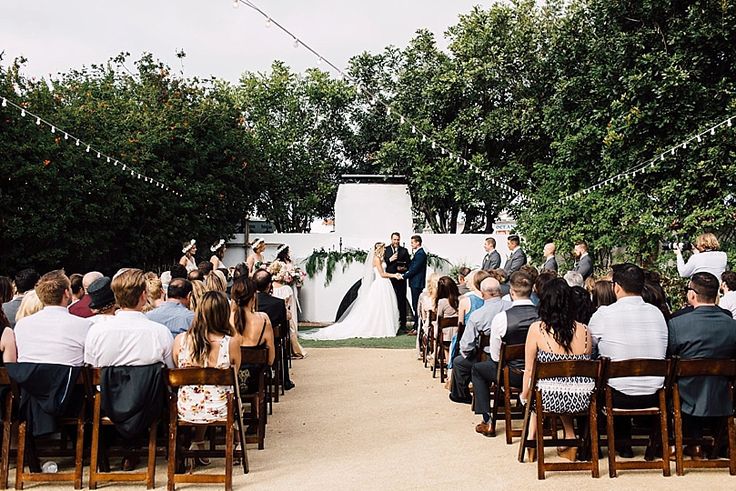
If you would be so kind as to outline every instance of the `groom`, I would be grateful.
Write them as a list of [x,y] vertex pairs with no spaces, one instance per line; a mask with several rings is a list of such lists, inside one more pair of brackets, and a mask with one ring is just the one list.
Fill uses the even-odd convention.
[[[390,247],[386,247],[384,258],[386,265],[386,272],[392,274],[400,273],[402,274],[407,272],[410,259],[409,251],[400,245],[400,233],[394,232],[391,236],[391,242]],[[406,331],[406,280],[400,280],[391,278],[391,282],[396,295],[399,312],[399,331]]]
[[403,274],[404,279],[408,279],[411,292],[415,326],[417,325],[418,313],[417,307],[419,297],[425,286],[426,280],[427,256],[422,246],[422,238],[418,235],[411,236],[411,246],[414,253],[407,272]]

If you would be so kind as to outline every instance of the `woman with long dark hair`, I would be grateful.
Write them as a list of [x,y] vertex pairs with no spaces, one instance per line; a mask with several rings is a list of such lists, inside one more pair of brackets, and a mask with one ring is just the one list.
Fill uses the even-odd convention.
[[[530,326],[526,340],[525,357],[525,367],[521,399],[528,401],[531,393],[531,379],[535,362],[544,362],[591,359],[592,340],[586,325],[577,321],[574,295],[572,290],[564,279],[556,278],[545,285],[540,298],[539,319]],[[594,384],[591,379],[580,377],[563,377],[559,378],[540,380],[537,385],[542,391],[542,399],[545,410],[562,414],[582,411],[588,408]],[[571,416],[562,416],[565,439],[574,437],[573,422]],[[565,448],[557,448],[558,455],[574,461],[578,450],[573,447]],[[531,418],[529,438],[533,440],[536,430],[535,419]],[[530,448],[530,459],[534,459],[537,454]]]
[[616,297],[611,279],[600,279],[595,282],[592,292],[592,299],[594,308],[598,309],[600,307],[610,305],[616,302]]

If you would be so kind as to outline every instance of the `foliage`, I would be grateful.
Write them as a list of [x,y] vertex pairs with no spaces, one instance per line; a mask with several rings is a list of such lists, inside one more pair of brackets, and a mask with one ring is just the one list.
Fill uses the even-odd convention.
[[342,271],[344,272],[352,262],[365,262],[368,254],[366,250],[347,248],[341,251],[329,250],[323,248],[314,251],[311,255],[305,259],[305,271],[308,277],[312,278],[318,273],[325,270],[325,281],[324,286],[327,287],[331,282],[338,263],[342,263]]

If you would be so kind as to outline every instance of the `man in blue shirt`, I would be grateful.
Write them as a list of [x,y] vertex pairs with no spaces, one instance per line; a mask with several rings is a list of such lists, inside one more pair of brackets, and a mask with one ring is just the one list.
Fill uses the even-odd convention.
[[152,310],[146,314],[148,319],[164,325],[168,328],[174,337],[178,334],[188,330],[194,318],[194,312],[189,309],[192,287],[191,281],[181,278],[177,278],[172,280],[168,287],[167,294],[167,300],[158,307]]

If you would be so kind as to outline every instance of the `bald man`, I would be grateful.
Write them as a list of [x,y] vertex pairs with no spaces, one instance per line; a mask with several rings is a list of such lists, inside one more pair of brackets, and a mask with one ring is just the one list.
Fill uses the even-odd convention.
[[558,266],[555,255],[556,251],[556,247],[554,243],[550,241],[550,243],[545,244],[543,252],[544,258],[545,256],[545,261],[541,269],[542,272],[543,270],[558,272]]
[[84,291],[84,295],[80,300],[69,307],[68,311],[73,315],[83,318],[88,318],[93,316],[96,314],[89,307],[91,300],[91,298],[87,292],[90,285],[99,278],[103,277],[102,273],[95,271],[85,274],[82,280],[82,286]]

